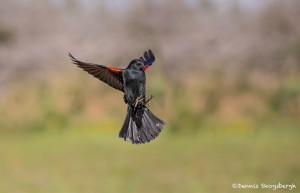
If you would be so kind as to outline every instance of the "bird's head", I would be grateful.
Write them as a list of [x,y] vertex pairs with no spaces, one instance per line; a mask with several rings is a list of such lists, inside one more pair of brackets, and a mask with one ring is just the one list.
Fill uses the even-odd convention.
[[154,62],[155,61],[155,57],[152,51],[150,50],[144,52],[144,57],[140,57],[139,59],[135,59],[130,62],[127,68],[132,69],[138,70],[142,70],[144,71],[148,69]]
[[143,62],[138,59],[133,59],[135,60],[132,60],[129,64],[127,68],[135,70],[140,70],[145,71],[146,69]]

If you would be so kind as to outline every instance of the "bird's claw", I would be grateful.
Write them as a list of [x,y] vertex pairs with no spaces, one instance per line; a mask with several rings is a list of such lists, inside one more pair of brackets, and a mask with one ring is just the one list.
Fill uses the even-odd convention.
[[[138,106],[140,102],[143,102],[144,98],[142,96],[138,96],[140,97],[137,97],[135,103],[134,108],[138,108],[136,107]],[[151,94],[150,98],[149,98],[141,105],[146,106],[146,105],[151,103],[149,102],[155,97],[152,95]]]
[[150,105],[150,101],[155,97],[152,95],[151,94],[150,98],[147,99],[145,103],[146,106],[147,104]]
[[142,102],[144,100],[142,96],[138,96],[136,99],[134,107],[136,108],[139,102]]

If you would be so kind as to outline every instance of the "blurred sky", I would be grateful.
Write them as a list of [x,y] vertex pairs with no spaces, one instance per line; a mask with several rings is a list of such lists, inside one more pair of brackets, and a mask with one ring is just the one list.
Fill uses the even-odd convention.
[[[87,0],[89,1],[83,0],[77,0],[81,5],[89,9],[93,9],[95,4],[99,4],[99,2],[103,2],[107,5],[106,6],[113,10],[124,11],[128,10],[130,6],[130,2],[129,1],[119,0],[104,0],[100,1],[94,0]],[[257,0],[237,0],[233,1],[225,0],[209,0],[212,2],[219,5],[220,7],[224,9],[228,8],[228,4],[229,5],[233,3],[238,3],[242,9],[247,10],[254,10],[259,9],[266,4],[268,0],[263,1]],[[201,1],[199,0],[183,0],[186,4],[192,7],[195,6],[199,5]],[[66,5],[68,1],[66,0],[50,0],[57,6],[62,7]],[[162,2],[162,0],[154,0],[152,1],[158,4]]]
[[[298,16],[298,1],[263,0],[189,0],[165,1],[161,0],[145,1],[104,0],[100,1],[92,0],[87,1],[81,0],[74,1],[66,0],[50,0],[46,1],[26,0],[13,1],[7,0],[0,0],[0,29],[10,40],[0,42],[0,83],[29,74],[32,79],[34,71],[40,70],[37,74],[45,78],[44,74],[39,72],[47,72],[52,69],[56,74],[58,65],[68,71],[74,68],[64,64],[68,62],[67,53],[72,52],[75,56],[92,61],[98,61],[104,64],[122,66],[127,65],[128,60],[139,55],[142,50],[152,48],[156,53],[161,66],[173,66],[166,71],[166,76],[179,69],[188,68],[188,66],[199,67],[218,65],[227,67],[232,64],[236,66],[279,66],[285,64],[287,57],[297,58],[295,48],[297,44],[299,33]],[[287,50],[285,54],[282,50]],[[167,78],[172,79],[171,75]]]

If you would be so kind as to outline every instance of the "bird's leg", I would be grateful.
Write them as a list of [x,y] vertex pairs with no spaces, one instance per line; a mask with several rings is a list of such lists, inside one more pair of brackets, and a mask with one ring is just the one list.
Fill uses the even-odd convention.
[[149,104],[150,106],[150,101],[155,97],[152,95],[151,94],[150,98],[147,99],[145,103],[145,105]]
[[138,96],[136,99],[134,107],[136,108],[138,104],[138,103],[143,101],[143,97],[142,96]]

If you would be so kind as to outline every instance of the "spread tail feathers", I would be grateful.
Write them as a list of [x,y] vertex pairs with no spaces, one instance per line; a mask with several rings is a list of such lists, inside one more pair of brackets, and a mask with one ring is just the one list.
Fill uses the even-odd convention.
[[142,123],[140,127],[138,127],[136,123],[129,113],[127,113],[124,123],[118,137],[122,138],[127,141],[130,140],[134,144],[139,144],[148,142],[156,138],[160,133],[165,125],[165,123],[160,119],[153,114],[149,109],[145,107],[144,110],[142,117]]

